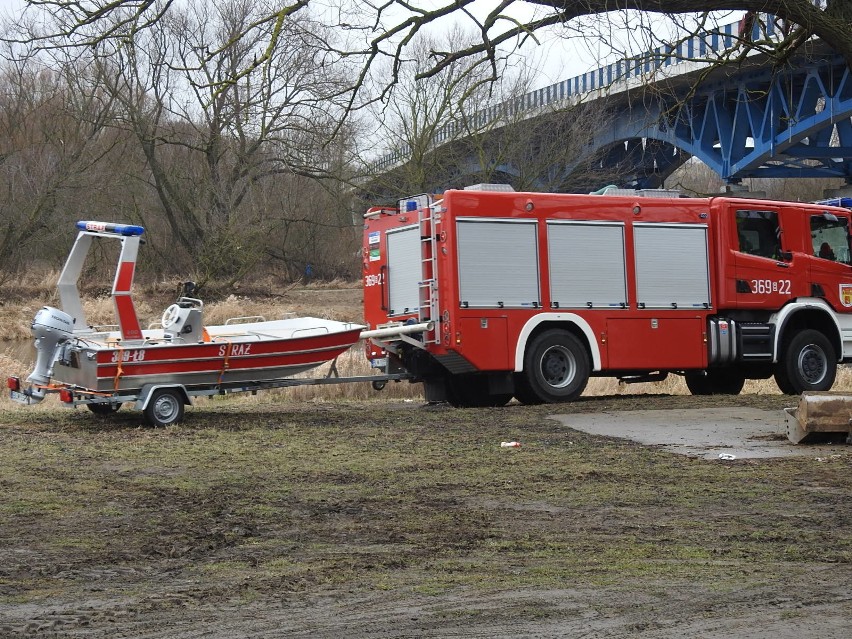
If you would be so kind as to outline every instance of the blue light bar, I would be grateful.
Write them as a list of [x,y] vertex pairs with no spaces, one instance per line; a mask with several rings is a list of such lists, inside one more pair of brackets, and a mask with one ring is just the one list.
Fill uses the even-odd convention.
[[852,208],[852,198],[848,197],[839,197],[835,198],[820,200],[813,203],[828,206],[835,206],[847,208]]
[[104,233],[110,233],[125,236],[141,236],[144,232],[144,227],[133,225],[92,221],[77,221],[76,226],[79,230]]

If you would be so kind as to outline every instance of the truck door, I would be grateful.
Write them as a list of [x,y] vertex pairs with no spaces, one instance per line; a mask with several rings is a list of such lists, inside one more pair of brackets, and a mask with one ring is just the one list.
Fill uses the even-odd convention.
[[[732,213],[735,217],[738,244],[735,259],[735,269],[737,304],[740,308],[780,308],[788,299],[810,295],[810,287],[807,280],[807,270],[794,263],[797,258],[791,242],[785,235],[785,222],[777,211],[760,208],[750,209],[742,208],[740,204]],[[802,259],[801,253],[797,259]]]
[[825,212],[820,214],[811,215],[809,221],[812,255],[808,256],[812,296],[824,298],[838,312],[852,312],[852,260],[850,256],[849,227],[849,219],[841,214]]

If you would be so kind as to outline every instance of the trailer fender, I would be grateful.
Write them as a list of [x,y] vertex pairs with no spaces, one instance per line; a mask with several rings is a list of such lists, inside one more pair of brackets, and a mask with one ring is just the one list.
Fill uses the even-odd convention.
[[183,397],[185,405],[192,405],[191,399],[185,387],[179,384],[149,384],[142,387],[135,405],[136,410],[144,411],[147,407],[153,393],[157,390],[164,388],[178,389],[181,393]]
[[799,298],[798,300],[786,305],[770,317],[770,322],[776,326],[773,348],[773,362],[777,362],[782,341],[789,322],[797,313],[807,311],[823,313],[825,317],[834,327],[834,334],[825,335],[841,355],[841,359],[845,360],[852,356],[852,338],[842,337],[852,335],[852,325],[845,326],[845,331],[841,326],[838,316],[825,300],[818,298]]
[[544,323],[568,323],[576,325],[583,333],[590,350],[592,363],[592,370],[597,371],[601,370],[601,356],[599,347],[594,333],[586,320],[574,313],[541,313],[529,319],[523,327],[520,332],[516,346],[515,359],[515,372],[522,372],[526,347],[530,337],[537,327]]

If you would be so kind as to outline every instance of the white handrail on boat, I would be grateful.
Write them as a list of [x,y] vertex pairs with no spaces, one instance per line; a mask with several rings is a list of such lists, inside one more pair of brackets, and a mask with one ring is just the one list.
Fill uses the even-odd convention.
[[292,331],[291,337],[295,337],[297,333],[304,332],[311,332],[321,330],[325,331],[325,333],[330,333],[329,327],[325,326],[315,326],[306,328],[296,329]]
[[225,321],[225,325],[229,325],[239,323],[249,323],[248,320],[255,321],[259,321],[264,322],[267,320],[262,316],[259,315],[255,316],[246,316],[230,318]]
[[89,327],[92,331],[97,332],[118,331],[120,328],[120,326],[116,324],[111,325],[107,324],[102,325],[90,325]]

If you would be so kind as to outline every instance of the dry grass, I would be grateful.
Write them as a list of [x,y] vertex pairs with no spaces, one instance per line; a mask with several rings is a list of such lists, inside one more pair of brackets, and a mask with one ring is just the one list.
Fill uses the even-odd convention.
[[[330,282],[314,282],[306,286],[296,286],[270,294],[251,296],[232,293],[205,305],[205,322],[209,325],[221,324],[232,317],[261,316],[267,319],[278,319],[289,316],[310,316],[354,322],[363,321],[361,283],[336,281]],[[31,339],[30,324],[37,311],[45,305],[61,306],[55,289],[58,274],[49,274],[41,286],[34,286],[26,295],[13,293],[4,288],[0,299],[0,342]],[[136,311],[142,326],[159,326],[164,309],[175,300],[173,284],[158,283],[140,287],[141,292],[135,296]],[[82,295],[83,309],[89,324],[100,326],[116,324],[113,301],[108,292],[96,295]],[[254,290],[263,288],[255,285]]]
[[48,300],[57,296],[56,286],[61,272],[57,269],[39,268],[30,268],[17,275],[12,279],[2,283],[3,300],[15,300],[21,298]]
[[[205,318],[208,325],[220,324],[233,317],[258,316],[267,319],[277,319],[289,316],[311,316],[356,322],[362,321],[362,295],[359,283],[332,281],[296,286],[265,297],[249,297],[235,293],[205,305]],[[0,372],[3,378],[9,375],[29,375],[33,354],[29,325],[36,311],[44,304],[58,304],[45,285],[40,289],[34,286],[34,290],[42,292],[25,303],[7,302],[0,304],[0,339],[9,340],[4,348],[0,341]],[[377,398],[422,400],[422,386],[406,382],[391,383],[380,393],[374,391],[368,382],[342,384],[301,386],[270,391],[254,396],[243,394],[232,395],[223,401],[250,404],[283,401],[332,401],[340,399],[364,400]],[[624,385],[613,378],[595,378],[589,381],[585,396],[611,396],[644,394],[689,395],[682,377],[673,375],[663,382]],[[162,283],[142,287],[149,295],[138,295],[137,312],[143,326],[158,325],[162,311],[171,301],[165,295],[173,286]],[[115,324],[112,298],[107,295],[83,297],[83,307],[90,323],[98,325]],[[336,361],[339,377],[353,377],[373,374],[359,344]],[[773,380],[748,380],[743,394],[778,395],[779,391]],[[841,392],[852,392],[852,371],[841,366],[834,390]],[[327,365],[304,374],[312,378],[325,377],[331,367]],[[0,397],[0,407],[12,407],[4,392]],[[46,274],[52,288],[58,274]],[[253,286],[255,291],[266,287],[261,283]],[[45,406],[56,405],[51,401],[46,401]]]

